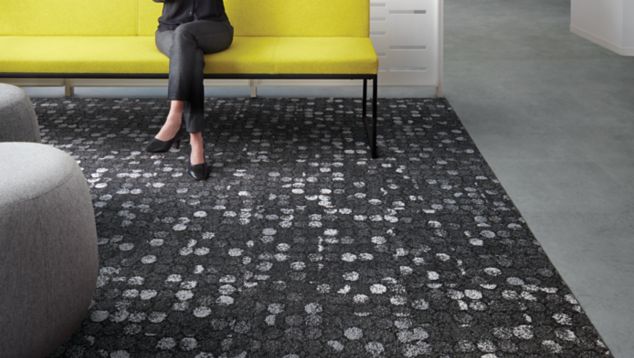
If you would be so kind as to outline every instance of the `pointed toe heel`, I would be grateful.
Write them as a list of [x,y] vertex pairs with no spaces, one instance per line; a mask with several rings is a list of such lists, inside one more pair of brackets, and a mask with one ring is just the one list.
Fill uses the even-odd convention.
[[206,162],[200,163],[202,164],[191,165],[191,162],[188,161],[187,170],[189,175],[195,179],[198,180],[207,180],[209,176],[210,172],[209,168]]
[[168,152],[174,143],[176,149],[180,149],[180,145],[184,133],[184,129],[181,125],[181,127],[174,137],[166,141],[159,140],[155,137],[149,142],[145,149],[146,152],[155,153]]

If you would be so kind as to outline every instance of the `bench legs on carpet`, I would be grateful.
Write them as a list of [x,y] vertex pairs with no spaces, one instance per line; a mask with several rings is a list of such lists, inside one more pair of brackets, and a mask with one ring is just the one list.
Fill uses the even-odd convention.
[[[362,77],[357,75],[354,78],[363,80],[362,118],[367,142],[370,149],[371,157],[374,159],[379,158],[377,144],[377,128],[378,74],[363,74]],[[368,80],[372,80],[372,110],[371,127],[368,126],[367,115],[367,84]],[[74,87],[71,79],[64,79],[64,86],[65,96],[70,97],[74,96]],[[250,79],[251,98],[257,96],[256,88],[254,79]],[[279,75],[273,75],[282,78],[304,78],[306,75],[300,75],[301,77],[290,75],[283,76]],[[333,77],[320,75],[316,77],[314,75],[307,78],[341,78],[343,77]],[[142,78],[164,78],[164,76],[155,77],[155,75],[150,75]],[[97,78],[108,78],[111,76],[105,75],[103,76],[94,76]],[[270,76],[257,78],[274,78]],[[241,77],[234,74],[237,78],[244,78],[244,76]],[[230,78],[232,77],[224,76],[221,78]],[[253,75],[248,76],[253,78]],[[212,78],[208,76],[206,78]]]
[[362,111],[362,118],[366,135],[367,137],[367,141],[370,147],[371,153],[371,158],[378,158],[377,143],[377,84],[377,75],[372,78],[373,89],[372,98],[372,128],[370,129],[368,128],[367,121],[366,109],[367,103],[367,78],[363,78],[363,88]]
[[74,95],[74,87],[73,87],[71,82],[69,79],[65,79],[64,81],[64,85],[65,97],[73,97]]

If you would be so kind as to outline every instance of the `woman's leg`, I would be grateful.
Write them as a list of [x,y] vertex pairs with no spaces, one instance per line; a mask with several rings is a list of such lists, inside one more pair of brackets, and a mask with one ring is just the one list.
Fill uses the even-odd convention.
[[174,61],[180,65],[169,69],[177,74],[171,92],[171,98],[189,98],[184,107],[183,116],[187,130],[190,134],[191,152],[190,158],[192,165],[204,163],[204,145],[202,133],[205,127],[204,114],[204,54],[221,51],[229,47],[233,38],[233,28],[225,22],[202,20],[197,20],[179,25],[174,31],[174,46],[172,50],[176,57],[180,57],[180,61]]
[[165,141],[169,140],[174,137],[180,128],[181,124],[185,101],[173,100],[170,103],[170,109],[165,122],[160,130],[155,137],[160,140]]
[[[183,112],[186,102],[183,100],[170,100],[170,109],[165,122],[158,134],[155,137],[160,140],[166,141],[174,137],[178,131],[181,125]],[[167,31],[155,31],[155,45],[162,53],[169,57],[171,62],[170,52],[173,42],[174,31],[169,30]],[[170,81],[173,80],[170,71]]]
[[[204,55],[202,50],[196,46],[196,43],[189,33],[181,29],[184,24],[176,29],[175,39],[181,38],[181,40],[175,40],[176,44],[182,44],[183,48],[181,53],[186,54],[182,57],[187,59],[187,66],[190,70],[186,77],[181,75],[182,80],[189,83],[188,92],[179,89],[178,85],[174,85],[172,98],[188,98],[184,103],[182,114],[182,120],[184,121],[186,130],[190,133],[190,143],[191,147],[190,162],[193,165],[200,164],[205,162],[204,151],[204,145],[202,133],[205,127],[204,114]],[[175,45],[174,51],[179,51],[179,46]]]
[[[173,31],[156,32],[156,39],[157,47],[164,53],[170,54],[170,75],[168,91],[168,98],[172,100],[172,107],[175,113],[179,112],[180,106],[179,102],[184,101],[181,113],[187,129],[190,135],[192,149],[190,160],[193,165],[204,163],[204,146],[202,134],[204,127],[204,54],[221,51],[229,47],[233,39],[233,27],[227,22],[223,22],[204,20],[198,20],[182,24]],[[174,133],[169,128],[176,124],[168,125],[169,117],[164,126],[165,132]]]

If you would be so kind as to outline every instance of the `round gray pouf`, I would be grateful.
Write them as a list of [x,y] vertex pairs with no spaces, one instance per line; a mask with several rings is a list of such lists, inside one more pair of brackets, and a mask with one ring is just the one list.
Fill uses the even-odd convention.
[[41,138],[36,114],[32,102],[24,90],[16,86],[4,83],[0,83],[0,142],[14,141],[25,142],[40,142]]
[[37,143],[17,142],[0,143],[0,352],[2,357],[45,357],[66,341],[78,328],[85,317],[95,290],[98,268],[97,238],[94,213],[89,188],[80,168],[71,156],[51,146]]

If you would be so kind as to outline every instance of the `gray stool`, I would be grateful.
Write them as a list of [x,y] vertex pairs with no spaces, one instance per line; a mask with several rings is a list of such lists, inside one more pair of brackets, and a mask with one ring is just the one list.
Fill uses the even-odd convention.
[[40,135],[37,117],[29,97],[20,87],[4,83],[0,83],[0,142],[12,141],[27,142],[40,142]]
[[50,354],[76,331],[85,317],[95,290],[98,267],[97,239],[94,213],[89,188],[79,166],[70,155],[49,145],[23,142],[0,142],[0,357],[43,357]]

